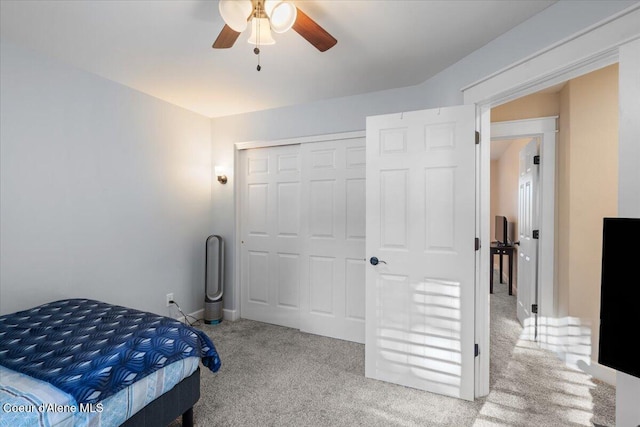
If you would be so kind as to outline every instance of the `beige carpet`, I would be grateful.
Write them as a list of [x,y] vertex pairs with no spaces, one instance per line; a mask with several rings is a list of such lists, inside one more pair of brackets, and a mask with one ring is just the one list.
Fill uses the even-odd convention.
[[615,426],[615,391],[614,387],[593,379],[584,373],[569,368],[551,352],[539,348],[532,342],[519,339],[521,329],[516,317],[515,296],[508,296],[507,284],[494,284],[495,289],[491,299],[491,390],[479,412],[473,426]]
[[221,356],[222,368],[217,374],[202,369],[202,396],[193,411],[196,426],[499,426],[584,426],[597,425],[614,426],[615,391],[612,387],[592,380],[585,374],[569,369],[551,353],[537,348],[534,344],[519,339],[520,327],[515,317],[515,297],[507,295],[506,285],[496,284],[492,302],[491,392],[487,397],[469,402],[364,378],[364,345],[307,334],[291,329],[247,320],[200,326],[213,340]]

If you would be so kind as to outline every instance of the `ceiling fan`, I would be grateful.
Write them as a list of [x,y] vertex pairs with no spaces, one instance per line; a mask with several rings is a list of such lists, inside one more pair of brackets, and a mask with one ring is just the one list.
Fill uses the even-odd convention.
[[232,47],[242,31],[251,23],[251,35],[248,42],[256,45],[254,52],[259,55],[259,45],[275,44],[270,32],[283,33],[291,28],[299,34],[320,51],[324,52],[332,47],[337,43],[336,39],[290,1],[270,0],[219,0],[219,10],[225,24],[212,47],[218,49],[223,49]]

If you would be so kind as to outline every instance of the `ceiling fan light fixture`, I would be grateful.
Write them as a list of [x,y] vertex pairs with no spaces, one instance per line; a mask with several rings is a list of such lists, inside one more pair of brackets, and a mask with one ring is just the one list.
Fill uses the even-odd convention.
[[225,23],[232,29],[237,32],[241,32],[245,30],[247,26],[247,21],[253,10],[253,5],[251,0],[219,0],[219,11]]
[[261,46],[266,45],[271,45],[275,44],[275,40],[272,37],[268,18],[253,18],[251,21],[251,34],[248,40],[248,43]]
[[270,0],[265,0],[265,11],[270,20],[272,30],[277,33],[283,33],[289,30],[295,22],[297,17],[297,9],[290,1]]

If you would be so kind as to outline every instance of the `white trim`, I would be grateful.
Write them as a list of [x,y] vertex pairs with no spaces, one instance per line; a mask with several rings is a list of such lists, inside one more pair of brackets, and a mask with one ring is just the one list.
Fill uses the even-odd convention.
[[617,371],[615,370],[600,364],[596,361],[592,359],[591,364],[587,367],[582,367],[582,370],[593,377],[610,385],[615,386],[616,384],[616,379]]
[[[618,211],[618,216],[640,217],[640,143],[640,122],[638,118],[640,114],[640,72],[640,39],[620,47],[619,55],[620,59],[619,68],[619,103],[620,107],[619,126],[619,138]],[[616,424],[622,426],[640,425],[640,406],[637,399],[640,394],[640,378],[617,371],[616,380]]]
[[476,359],[475,370],[475,397],[488,395],[490,390],[489,386],[490,382],[489,374],[490,364],[490,302],[489,283],[490,267],[488,255],[482,255],[487,252],[491,242],[490,227],[482,226],[489,223],[490,205],[488,197],[480,197],[490,193],[490,144],[482,143],[482,141],[490,141],[490,107],[478,105],[476,109],[476,125],[479,129],[481,142],[479,146],[479,153],[476,168],[476,234],[480,238],[481,248],[477,253],[476,262],[476,306],[475,324],[476,342],[479,346],[479,355]]
[[241,142],[234,144],[236,150],[240,150],[288,145],[300,144],[317,142],[342,140],[346,139],[363,138],[365,137],[365,131],[353,131],[351,132],[337,133],[321,135],[298,137],[289,139],[271,140],[264,141],[264,140]]
[[546,132],[557,132],[557,126],[556,121],[559,116],[550,116],[546,117],[498,122],[491,123],[491,140],[508,139],[531,137],[537,136]]
[[471,104],[491,101],[494,106],[584,74],[618,61],[618,47],[640,37],[638,31],[640,20],[640,4],[636,4],[571,36],[535,53],[461,89],[464,94],[464,104]]
[[223,320],[232,321],[236,321],[240,319],[239,312],[239,310],[235,310],[223,309]]
[[619,128],[619,187],[618,198],[619,202],[618,213],[619,217],[640,217],[640,140],[638,136],[640,132],[640,96],[640,81],[639,77],[640,63],[640,39],[620,48],[619,85],[619,103],[620,107]]
[[[241,309],[241,265],[242,245],[240,241],[240,237],[241,219],[239,213],[242,212],[240,204],[241,203],[239,195],[240,187],[237,183],[241,179],[237,174],[238,180],[234,182],[233,196],[234,200],[234,219],[233,240],[235,248],[234,269],[234,279],[233,286],[234,292],[233,305],[234,309],[237,313],[237,318],[240,319],[242,314]],[[234,173],[241,170],[240,163],[240,151],[236,146],[234,149]]]
[[[187,314],[187,317],[194,318],[198,320],[202,320],[204,317],[204,309],[200,309],[192,313]],[[181,316],[176,319],[177,320],[183,323],[190,323],[185,321],[185,316]]]
[[[636,4],[609,18],[570,37],[462,89],[464,104],[476,104],[479,117],[479,130],[483,139],[490,135],[489,124],[490,109],[505,102],[530,94],[589,72],[619,60],[623,69],[620,47],[624,45],[636,44],[640,36],[640,4]],[[489,328],[488,304],[488,269],[489,265],[488,252],[485,248],[480,255],[479,278],[476,287],[476,340],[482,349],[476,363],[476,398],[489,393],[488,358]],[[489,227],[488,207],[489,203],[488,172],[490,161],[488,144],[481,144],[479,172],[481,179],[480,185],[478,233],[483,241],[488,241]],[[632,129],[631,123],[627,126],[621,121],[621,142],[624,129]],[[625,89],[622,79],[619,86],[622,94]],[[639,136],[632,132],[626,138]],[[625,201],[620,201],[621,208]],[[619,407],[616,414],[620,414]]]
[[[512,139],[527,137],[540,138],[540,156],[541,160],[539,172],[540,214],[538,226],[540,230],[539,247],[538,272],[539,283],[538,294],[539,316],[554,317],[556,314],[554,261],[555,257],[555,202],[556,150],[557,116],[491,123],[491,140]],[[542,344],[547,341],[544,328],[539,326],[538,339]]]
[[[223,309],[223,320],[231,321],[235,321],[239,319],[239,314],[238,310]],[[200,309],[192,313],[187,314],[187,317],[194,318],[201,321],[204,317],[204,309]],[[185,324],[185,316],[181,316],[175,319]]]

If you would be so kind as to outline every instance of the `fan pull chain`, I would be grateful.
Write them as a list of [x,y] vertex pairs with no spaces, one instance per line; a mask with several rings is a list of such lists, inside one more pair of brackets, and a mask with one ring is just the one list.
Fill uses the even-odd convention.
[[254,48],[254,53],[257,55],[258,59],[257,71],[259,71],[261,70],[260,59],[260,49],[257,47]]
[[[257,68],[256,68],[258,72],[261,71],[260,58],[260,51],[259,47],[260,43],[260,34],[261,36],[260,28],[260,24],[261,22],[259,18],[256,25],[256,47],[254,48],[254,52],[257,56],[258,61]],[[258,10],[257,8],[258,13],[256,15],[256,19],[260,16],[259,11],[260,13],[260,5],[258,2]]]

